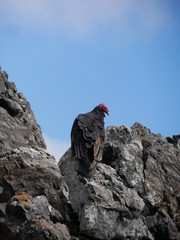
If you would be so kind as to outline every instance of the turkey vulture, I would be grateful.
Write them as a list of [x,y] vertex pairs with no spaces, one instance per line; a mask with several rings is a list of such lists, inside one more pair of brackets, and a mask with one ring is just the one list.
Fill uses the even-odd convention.
[[83,171],[86,172],[96,166],[96,162],[102,160],[103,150],[103,145],[105,134],[104,126],[104,122],[105,112],[108,116],[109,115],[109,111],[106,106],[105,104],[100,104],[97,106],[91,111],[87,113],[83,114],[79,114],[76,118],[73,124],[71,132],[71,147],[72,155],[80,160],[81,172]]

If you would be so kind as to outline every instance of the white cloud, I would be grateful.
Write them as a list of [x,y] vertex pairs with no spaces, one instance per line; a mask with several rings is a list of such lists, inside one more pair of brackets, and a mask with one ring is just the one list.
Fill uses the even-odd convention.
[[45,141],[47,145],[47,151],[55,157],[57,163],[58,163],[60,159],[63,155],[69,148],[70,147],[70,143],[63,141],[59,139],[52,138],[46,135],[44,136],[45,140]]
[[153,30],[166,23],[168,18],[168,1],[146,0],[131,1],[129,0],[91,0],[87,1],[83,0],[33,0],[29,1],[19,0],[0,0],[0,8],[1,24],[4,23],[21,27],[27,29],[30,27],[36,29],[40,28],[46,30],[63,30],[69,33],[81,36],[94,32],[97,32],[99,26],[105,29],[107,26],[111,26],[117,31],[129,31],[134,29],[134,27],[138,27],[150,30]]

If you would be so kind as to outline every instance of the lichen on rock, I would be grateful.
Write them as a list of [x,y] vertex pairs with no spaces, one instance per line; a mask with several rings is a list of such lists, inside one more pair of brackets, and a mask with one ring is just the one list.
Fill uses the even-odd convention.
[[46,151],[46,145],[40,127],[37,123],[30,106],[23,94],[18,92],[14,83],[9,82],[7,73],[0,69],[0,240],[28,240],[32,239],[41,240],[95,240],[99,239],[104,240],[128,240],[148,239],[153,240],[180,240],[180,134],[165,138],[158,134],[154,134],[147,128],[136,122],[132,127],[120,126],[109,126],[106,130],[103,159],[91,173],[86,176],[81,176],[79,172],[79,160],[72,157],[70,149],[65,153],[57,165],[54,157]]

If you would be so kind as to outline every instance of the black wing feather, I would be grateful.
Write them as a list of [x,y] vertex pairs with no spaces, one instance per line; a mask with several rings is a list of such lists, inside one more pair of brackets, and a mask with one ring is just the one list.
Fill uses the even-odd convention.
[[78,115],[73,124],[71,132],[71,147],[73,156],[75,156],[79,159],[86,161],[88,160],[90,163],[94,160],[101,161],[102,159],[103,148],[104,136],[105,135],[104,130],[104,123],[103,119],[104,115],[102,116],[98,115],[93,111],[86,114],[82,114]]

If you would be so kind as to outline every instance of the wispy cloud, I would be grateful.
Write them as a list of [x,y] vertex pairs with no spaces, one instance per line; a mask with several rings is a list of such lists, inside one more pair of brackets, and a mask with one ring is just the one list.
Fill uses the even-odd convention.
[[88,1],[80,0],[33,0],[29,1],[17,0],[0,0],[0,14],[1,24],[7,24],[14,25],[25,28],[25,29],[31,27],[35,29],[40,28],[46,30],[62,30],[75,35],[82,36],[97,31],[100,25],[104,29],[109,26],[113,27],[117,31],[128,31],[133,30],[134,27],[138,27],[150,30],[155,30],[167,22],[168,18],[168,1],[146,0],[131,1],[127,0],[92,0]]
[[59,139],[55,139],[46,135],[44,135],[45,141],[47,145],[47,151],[55,157],[57,163],[58,163],[60,159],[63,155],[68,149],[70,147],[70,143],[63,141]]

